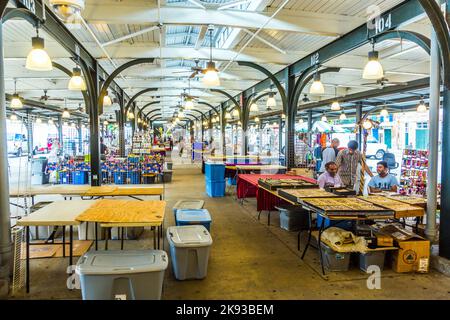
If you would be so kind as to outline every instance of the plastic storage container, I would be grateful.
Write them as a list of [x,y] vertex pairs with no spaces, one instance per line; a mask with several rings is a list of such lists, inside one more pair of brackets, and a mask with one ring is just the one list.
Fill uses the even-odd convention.
[[210,232],[211,217],[207,209],[192,210],[186,209],[181,209],[176,212],[176,226],[195,225],[203,225]]
[[335,251],[322,242],[321,241],[322,260],[325,268],[330,271],[348,271],[350,263],[350,253],[339,253]]
[[127,172],[122,172],[118,171],[113,173],[114,181],[115,184],[126,184],[127,174]]
[[[124,229],[124,239],[127,240],[136,240],[142,235],[144,231],[144,227],[128,227]],[[112,240],[116,240],[120,239],[121,235],[119,232],[119,228],[115,227],[113,227],[110,234]]]
[[168,170],[172,170],[173,168],[173,163],[171,162],[166,162],[167,171]]
[[[78,239],[81,240],[95,240],[95,223],[93,222],[81,222],[78,226]],[[97,225],[97,239],[100,240],[104,240],[105,236],[104,238],[105,229],[101,227],[99,223]],[[87,239],[86,236],[86,226],[87,228]]]
[[288,206],[284,207],[276,207],[280,213],[280,227],[285,230],[290,231],[309,230],[309,215],[307,211],[298,206]]
[[209,197],[224,197],[226,188],[225,180],[217,181],[206,180],[206,192]]
[[207,180],[214,181],[224,181],[225,177],[225,166],[224,164],[206,163],[205,164],[205,176]]
[[[350,220],[334,220],[333,219],[332,224],[333,227],[337,227],[348,231],[352,231],[353,227],[353,222]],[[316,224],[318,228],[320,228],[322,221],[323,217],[318,214],[317,217]],[[326,228],[330,227],[330,222],[331,220],[325,217],[324,228]]]
[[179,227],[169,227],[167,231],[167,236],[169,243],[173,269],[176,279],[180,280],[193,279],[204,279],[207,275],[207,271],[210,248],[212,244],[212,238],[204,226],[181,226]]
[[157,300],[161,299],[162,288],[164,276],[164,272],[167,268],[168,262],[168,258],[166,252],[158,250],[139,250],[134,251],[90,251],[83,255],[79,260],[76,267],[76,272],[80,279],[83,300]]
[[360,253],[359,256],[359,266],[362,271],[366,272],[369,266],[374,265],[379,267],[381,271],[383,270],[385,261],[385,257],[386,251],[382,250],[384,251],[376,251],[364,253]]
[[73,172],[72,173],[72,178],[73,184],[78,185],[82,185],[86,184],[86,175],[84,171],[75,171]]
[[228,180],[228,185],[232,185],[233,186],[237,185],[237,180],[238,179],[234,178],[229,177]]
[[60,171],[59,174],[59,183],[62,184],[70,184],[71,182],[71,177],[69,172],[65,171]]
[[162,178],[164,183],[168,183],[172,181],[172,177],[173,171],[171,170],[164,170],[162,173]]
[[204,203],[204,201],[202,200],[180,200],[174,205],[173,210],[174,215],[176,215],[177,210],[180,209],[196,210],[203,209]]

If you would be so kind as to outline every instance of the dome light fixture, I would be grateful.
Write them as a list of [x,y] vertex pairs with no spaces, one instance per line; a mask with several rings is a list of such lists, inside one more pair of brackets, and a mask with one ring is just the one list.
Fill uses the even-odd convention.
[[38,124],[41,124],[42,123],[42,119],[39,117],[37,117],[35,121],[37,125]]
[[225,118],[226,120],[230,120],[232,117],[230,113],[230,112],[227,111],[225,114]]
[[10,116],[10,120],[13,121],[17,121],[18,119],[17,115],[14,111]]
[[367,130],[369,130],[373,128],[373,126],[372,121],[368,120],[365,120],[363,123],[363,128]]
[[275,108],[277,104],[276,105],[276,100],[274,96],[275,95],[272,91],[269,95],[269,96],[266,103],[267,110],[271,110],[271,108]]
[[103,106],[108,107],[106,106],[110,106],[112,105],[112,101],[110,97],[109,98],[109,93],[107,90],[103,99]]
[[54,123],[53,119],[50,118],[48,121],[48,125],[54,125]]
[[19,109],[23,108],[23,104],[21,99],[17,92],[17,81],[15,78],[14,83],[15,87],[15,91],[13,95],[10,103],[10,107],[13,109]]
[[259,117],[255,117],[254,120],[256,123],[259,123],[260,121]]
[[53,67],[52,62],[48,54],[45,50],[45,43],[43,38],[39,37],[39,25],[36,29],[36,37],[32,37],[32,49],[27,56],[25,68],[29,70],[36,71],[52,71]]
[[180,119],[185,117],[185,116],[184,112],[181,108],[178,114],[178,118]]
[[109,123],[107,119],[105,119],[103,123],[106,127]]
[[130,111],[129,111],[127,115],[127,117],[129,120],[133,120],[135,117],[134,113]]
[[363,73],[363,79],[372,80],[379,80],[383,78],[384,76],[384,71],[382,66],[379,60],[379,52],[375,50],[375,43],[376,42],[372,41],[372,50],[368,55],[368,61],[366,65],[365,66]]
[[428,110],[427,106],[424,101],[424,97],[422,95],[421,100],[418,106],[417,107],[417,112],[420,113],[426,113]]
[[341,107],[338,101],[334,101],[331,106],[331,110],[334,111],[340,111],[341,109]]
[[310,94],[323,94],[325,93],[325,89],[323,84],[321,81],[321,77],[318,71],[317,70],[314,76],[314,80],[310,88]]
[[191,97],[187,97],[185,101],[185,109],[188,110],[192,110],[194,108],[194,104],[192,99]]
[[300,118],[298,122],[299,124],[303,124],[304,122],[303,118]]
[[328,121],[327,116],[326,118],[325,112],[321,118],[321,121],[326,122]]
[[213,43],[213,35],[214,27],[209,25],[208,29],[210,37],[210,60],[207,64],[207,68],[203,70],[204,77],[203,75],[202,82],[207,86],[220,86],[220,81],[218,73],[219,72],[216,68],[216,66],[212,59],[213,59],[212,53]]
[[236,108],[235,108],[232,113],[232,116],[235,117],[239,117],[240,114],[238,109]]
[[257,104],[255,103],[257,102],[253,102],[250,107],[250,112],[259,112],[259,109]]
[[76,123],[74,122],[73,121],[70,125],[70,126],[75,128],[76,127]]
[[70,118],[70,113],[68,109],[66,108],[65,108],[62,114],[62,118],[66,118],[66,119]]
[[287,116],[283,113],[281,116],[281,119],[285,119],[286,117]]
[[68,89],[72,91],[86,91],[87,89],[86,84],[82,76],[81,75],[81,70],[79,66],[76,66],[73,70],[71,79],[70,80],[68,85]]
[[341,121],[348,119],[347,118],[346,114],[342,111],[339,118]]
[[54,13],[64,22],[69,22],[74,19],[77,15],[80,15],[82,10],[84,10],[85,6],[85,0],[50,0],[49,3]]
[[380,116],[384,117],[388,117],[389,116],[389,112],[388,111],[385,106],[381,111],[380,114]]

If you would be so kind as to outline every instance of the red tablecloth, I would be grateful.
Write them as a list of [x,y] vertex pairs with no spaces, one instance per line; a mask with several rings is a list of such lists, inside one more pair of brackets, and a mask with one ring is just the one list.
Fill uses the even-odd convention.
[[257,211],[271,211],[275,210],[275,206],[285,203],[282,199],[258,187],[258,180],[266,178],[275,179],[295,179],[302,180],[313,183],[318,183],[315,179],[303,176],[294,176],[283,174],[270,175],[254,174],[239,174],[237,181],[237,198],[240,199],[252,197],[257,197]]

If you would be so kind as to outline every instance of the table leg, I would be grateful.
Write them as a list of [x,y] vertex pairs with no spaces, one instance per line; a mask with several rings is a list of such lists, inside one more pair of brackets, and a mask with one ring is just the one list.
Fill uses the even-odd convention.
[[154,249],[156,249],[156,227],[153,227],[153,241]]
[[98,248],[98,231],[97,222],[94,223],[95,231],[95,249],[97,252]]
[[125,249],[124,248],[124,230],[125,228],[123,227],[119,229],[121,229],[121,250]]
[[32,206],[36,205],[35,204],[35,199],[34,195],[31,196]]
[[159,225],[157,228],[158,239],[157,243],[158,245],[158,249],[160,249],[161,232],[161,229]]
[[86,224],[86,240],[88,240],[88,230],[89,222],[85,222]]
[[30,247],[30,228],[28,225],[25,229],[26,233],[26,292],[29,293],[30,291]]
[[258,220],[260,220],[260,218],[262,211],[259,211],[258,216]]
[[108,241],[110,234],[110,230],[111,230],[110,228],[106,228],[105,241],[105,250],[108,250]]
[[325,271],[324,268],[322,252],[321,243],[321,237],[324,230],[324,228],[325,218],[323,218],[321,222],[321,225],[319,230],[318,241],[318,246],[320,262],[321,266],[322,274],[325,275]]
[[63,255],[64,259],[66,257],[65,242],[65,238],[66,228],[64,225],[62,228],[63,235],[62,236],[62,240],[63,248],[62,246]]
[[[309,227],[308,240],[306,244],[305,248],[302,254],[301,259],[303,260],[310,245],[311,240],[312,236],[313,227],[312,226],[312,214],[310,210],[309,213],[309,222],[310,220]],[[300,246],[300,243],[298,243],[298,246]]]
[[69,252],[69,266],[72,266],[73,262],[73,227],[74,226],[70,225],[69,230]]
[[270,220],[271,212],[269,209],[268,216],[268,226],[270,226]]

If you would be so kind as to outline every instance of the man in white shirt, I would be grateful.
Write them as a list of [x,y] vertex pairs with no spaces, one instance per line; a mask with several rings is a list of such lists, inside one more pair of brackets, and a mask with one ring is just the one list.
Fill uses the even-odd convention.
[[331,145],[326,148],[322,151],[322,162],[321,166],[319,170],[319,174],[325,172],[325,165],[330,162],[334,162],[338,153],[338,148],[340,144],[340,143],[339,139],[335,138],[331,141]]
[[338,174],[337,175],[338,168],[335,162],[328,162],[325,166],[326,170],[318,179],[318,184],[320,189],[325,189],[325,187],[342,187],[343,185],[341,180]]

